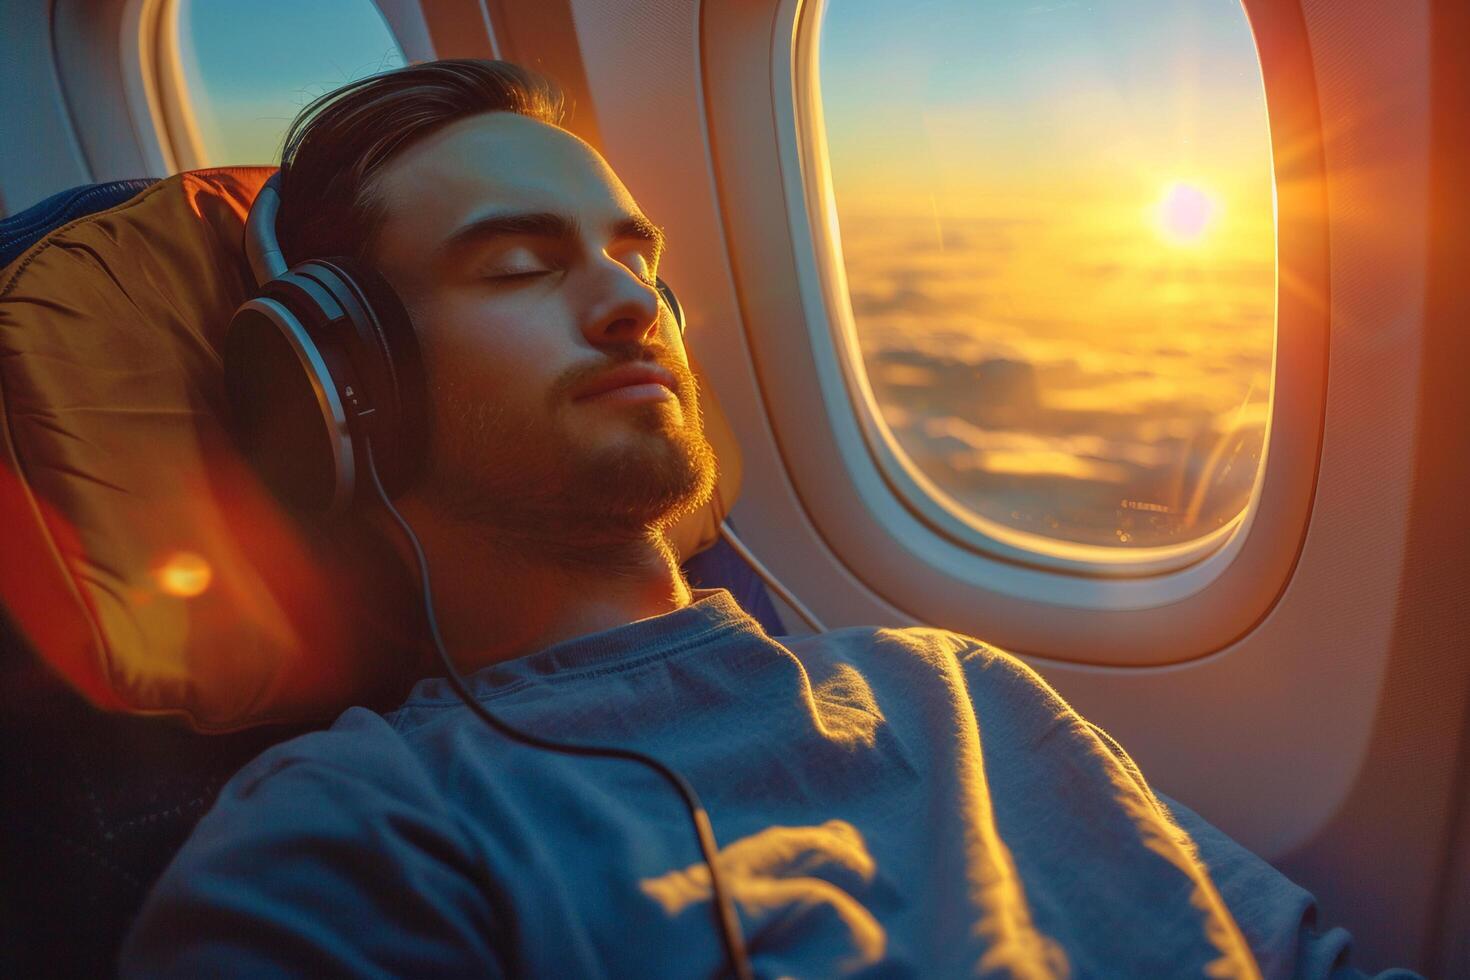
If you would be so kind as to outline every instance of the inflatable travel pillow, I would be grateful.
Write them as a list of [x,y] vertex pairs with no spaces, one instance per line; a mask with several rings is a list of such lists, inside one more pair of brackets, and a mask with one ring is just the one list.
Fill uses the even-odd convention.
[[[391,698],[432,668],[418,640],[395,635],[376,588],[393,576],[362,571],[385,562],[386,545],[364,552],[342,534],[285,512],[246,465],[227,432],[219,346],[233,311],[254,289],[242,247],[243,221],[271,167],[193,171],[159,182],[122,205],[61,226],[0,271],[0,604],[42,661],[97,706],[118,711],[179,716],[200,731],[228,731],[265,723],[329,719],[348,706]],[[706,428],[721,463],[720,487],[710,505],[681,523],[672,533],[683,560],[711,544],[738,490],[740,463],[731,432],[707,385],[700,385]]]

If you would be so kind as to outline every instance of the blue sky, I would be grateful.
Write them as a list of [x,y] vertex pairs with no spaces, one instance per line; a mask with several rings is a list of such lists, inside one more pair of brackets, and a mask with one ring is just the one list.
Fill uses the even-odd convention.
[[253,0],[249,4],[230,0],[180,0],[182,50],[209,156],[213,165],[277,162],[279,145],[289,120],[311,99],[356,78],[403,63],[401,53],[371,0]]
[[1100,178],[1110,167],[1149,167],[1185,171],[1197,166],[1257,167],[1267,132],[1259,69],[1248,23],[1238,0],[912,0],[830,0],[821,26],[820,77],[827,133],[838,178],[872,184],[898,182],[930,165],[919,157],[953,157],[972,169],[970,180],[1016,176],[1021,169],[1053,181],[1073,177]]

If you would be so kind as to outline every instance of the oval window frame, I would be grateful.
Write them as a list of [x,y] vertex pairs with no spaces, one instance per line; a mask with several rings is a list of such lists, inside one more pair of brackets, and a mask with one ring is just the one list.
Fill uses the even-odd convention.
[[747,343],[784,466],[807,516],[827,546],[867,588],[913,618],[988,636],[1017,652],[1072,662],[1138,665],[1176,663],[1217,651],[1250,631],[1272,608],[1288,582],[1302,545],[1314,497],[1325,401],[1328,337],[1326,203],[1320,126],[1311,58],[1301,14],[1252,0],[1244,5],[1256,45],[1265,89],[1277,190],[1278,329],[1267,453],[1253,507],[1204,554],[1145,556],[1123,572],[1112,559],[1105,575],[1086,563],[1038,561],[1034,552],[1003,557],[941,532],[904,501],[874,450],[873,418],[860,402],[865,371],[854,376],[840,313],[847,292],[833,292],[844,274],[827,257],[808,194],[815,166],[802,125],[813,118],[803,45],[817,43],[811,24],[821,7],[805,0],[782,0],[769,6],[707,0],[701,7],[700,54],[712,161]]

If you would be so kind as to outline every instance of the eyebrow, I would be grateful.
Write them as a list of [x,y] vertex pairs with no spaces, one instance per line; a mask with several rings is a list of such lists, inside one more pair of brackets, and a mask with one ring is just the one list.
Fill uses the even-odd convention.
[[[456,230],[439,249],[441,255],[449,257],[473,245],[503,237],[534,237],[567,240],[575,239],[580,233],[580,223],[568,215],[552,212],[523,212],[488,216],[471,222]],[[614,222],[609,229],[614,239],[646,241],[654,246],[655,259],[662,253],[665,243],[664,232],[641,214],[629,214]]]

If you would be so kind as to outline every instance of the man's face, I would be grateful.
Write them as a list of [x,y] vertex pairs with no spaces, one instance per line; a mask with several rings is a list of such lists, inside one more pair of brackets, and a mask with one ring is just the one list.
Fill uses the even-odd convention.
[[[714,458],[703,433],[695,388],[676,323],[653,287],[662,239],[607,164],[590,147],[558,128],[512,113],[490,113],[458,121],[411,146],[383,169],[374,188],[387,212],[376,242],[374,261],[404,299],[419,335],[429,382],[432,432],[426,477],[417,492],[449,519],[490,526],[504,534],[571,546],[615,543],[666,525],[707,501],[714,484]],[[614,378],[608,372],[635,365],[661,370],[672,385],[639,384],[588,395]]]

